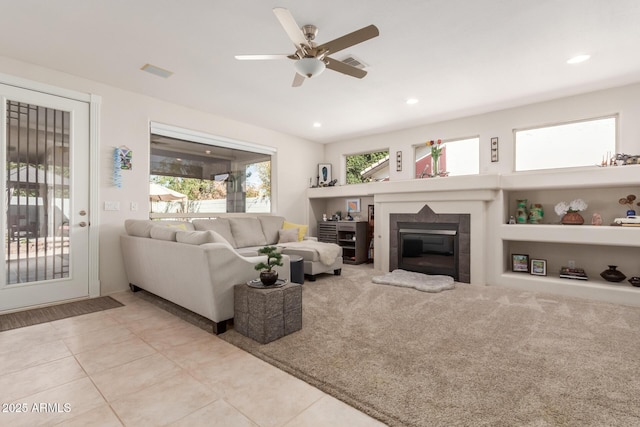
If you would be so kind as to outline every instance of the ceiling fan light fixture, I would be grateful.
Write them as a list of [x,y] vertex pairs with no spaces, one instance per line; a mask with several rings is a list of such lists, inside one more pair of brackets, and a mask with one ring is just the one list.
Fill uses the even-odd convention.
[[325,63],[320,60],[316,58],[303,58],[296,61],[294,65],[295,71],[299,74],[308,78],[314,77],[320,74],[324,71],[326,67]]

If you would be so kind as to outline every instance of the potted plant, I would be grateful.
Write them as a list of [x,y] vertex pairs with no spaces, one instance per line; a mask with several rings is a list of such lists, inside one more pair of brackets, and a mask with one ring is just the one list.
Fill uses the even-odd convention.
[[586,202],[581,199],[575,199],[568,204],[564,202],[559,203],[554,207],[555,211],[558,216],[562,216],[561,223],[569,225],[580,225],[584,223],[584,218],[578,212],[586,210],[588,206]]
[[282,266],[282,255],[275,246],[266,246],[258,250],[258,253],[267,256],[267,261],[258,263],[255,267],[256,270],[260,271],[260,279],[264,286],[269,286],[275,284],[278,278],[278,272],[272,269],[276,266]]

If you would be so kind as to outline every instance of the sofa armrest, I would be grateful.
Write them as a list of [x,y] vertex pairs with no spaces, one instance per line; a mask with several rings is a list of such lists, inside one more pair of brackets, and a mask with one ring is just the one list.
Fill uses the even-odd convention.
[[[242,256],[235,250],[226,244],[220,243],[208,243],[199,246],[204,250],[210,272],[214,300],[227,302],[218,308],[223,311],[218,314],[223,318],[233,318],[233,285],[245,283],[251,280],[258,278],[259,272],[254,268],[257,263],[267,261],[267,257],[263,255],[259,256]],[[290,280],[290,261],[288,256],[282,256],[283,267],[275,267],[279,274],[279,278],[283,279]]]

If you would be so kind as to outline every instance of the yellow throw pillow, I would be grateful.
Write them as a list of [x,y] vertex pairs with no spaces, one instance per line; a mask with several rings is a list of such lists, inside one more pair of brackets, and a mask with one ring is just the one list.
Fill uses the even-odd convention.
[[285,229],[298,228],[298,241],[302,241],[307,232],[308,228],[308,226],[299,224],[290,223],[286,221],[284,221],[282,228]]

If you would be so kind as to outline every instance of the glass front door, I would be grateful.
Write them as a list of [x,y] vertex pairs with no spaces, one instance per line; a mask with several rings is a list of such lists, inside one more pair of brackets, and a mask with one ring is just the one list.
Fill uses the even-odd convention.
[[2,221],[5,241],[3,247],[4,256],[3,281],[0,293],[0,311],[9,310],[88,296],[88,228],[89,224],[88,205],[88,104],[81,102],[0,84],[0,93],[5,116],[2,133],[4,211]]

